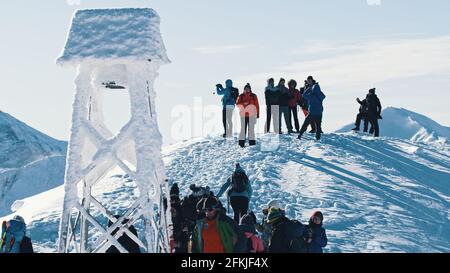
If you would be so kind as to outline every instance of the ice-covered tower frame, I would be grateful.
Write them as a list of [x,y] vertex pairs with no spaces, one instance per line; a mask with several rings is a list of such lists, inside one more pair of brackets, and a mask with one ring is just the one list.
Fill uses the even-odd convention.
[[[78,74],[75,81],[76,87],[65,175],[65,194],[59,232],[58,252],[103,252],[113,244],[120,252],[127,252],[116,240],[125,233],[148,252],[169,252],[169,240],[170,210],[164,204],[164,194],[168,192],[161,154],[162,138],[158,128],[155,107],[155,92],[153,86],[159,66],[169,62],[159,28],[160,19],[157,13],[149,8],[101,9],[78,10],[74,15],[67,41],[61,57],[57,59],[57,64],[77,66]],[[95,199],[91,192],[92,186],[102,179],[111,169],[118,166],[129,175],[138,186],[139,196],[134,203],[118,218],[103,205]],[[125,87],[130,97],[131,120],[114,136],[103,121],[102,98],[106,83],[109,88]],[[128,227],[140,219],[144,220],[145,240],[141,240],[129,231]],[[108,228],[93,215],[94,210],[100,213],[114,223]],[[100,236],[91,239],[93,228],[100,232]],[[119,104],[116,111],[122,110]]]

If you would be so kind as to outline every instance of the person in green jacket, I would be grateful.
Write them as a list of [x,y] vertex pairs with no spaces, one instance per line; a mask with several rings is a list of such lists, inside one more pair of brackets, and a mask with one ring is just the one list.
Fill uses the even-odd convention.
[[193,232],[191,242],[191,253],[232,253],[237,252],[236,246],[237,248],[239,237],[239,230],[237,224],[230,218],[226,215],[223,207],[220,202],[216,197],[211,196],[202,200],[203,204],[200,204],[205,214],[205,218],[198,220]]

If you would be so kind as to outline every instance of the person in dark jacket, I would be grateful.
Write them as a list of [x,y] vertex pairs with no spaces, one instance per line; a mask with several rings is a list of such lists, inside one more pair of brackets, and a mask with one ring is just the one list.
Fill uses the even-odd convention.
[[279,118],[280,114],[279,105],[279,95],[278,88],[274,86],[274,80],[275,79],[271,78],[267,80],[267,86],[265,89],[266,111],[266,118],[265,131],[266,133],[270,132],[270,126],[272,120],[274,131],[274,132],[278,133],[279,127]]
[[[24,218],[16,214],[11,221],[4,221],[2,224],[2,228],[0,236],[0,253],[34,253],[32,242],[30,237],[26,236],[26,224]],[[10,238],[11,233],[14,237]],[[17,241],[20,236],[20,242]]]
[[233,87],[233,83],[231,79],[227,79],[225,83],[226,87],[225,88],[220,84],[216,84],[216,90],[217,94],[222,96],[222,119],[224,130],[223,137],[232,137],[232,132],[233,126],[232,119],[238,93],[239,92],[237,88]]
[[288,132],[290,127],[292,131],[292,127],[289,112],[289,101],[291,98],[288,88],[285,85],[285,79],[281,78],[277,87],[279,94],[279,105],[280,110],[279,117],[279,133],[282,133],[281,126],[282,128],[281,116],[284,116],[284,119]]
[[187,224],[188,234],[189,238],[192,233],[196,223],[196,221],[204,217],[204,215],[202,215],[201,208],[198,208],[198,204],[202,199],[207,197],[211,195],[211,192],[208,186],[204,187],[198,186],[192,183],[189,188],[193,192],[189,195],[184,197],[181,203],[181,214],[183,217],[183,221]]
[[321,90],[319,85],[311,75],[307,79],[307,86],[303,95],[303,96],[308,102],[308,115],[305,120],[303,124],[299,134],[298,139],[301,139],[302,135],[306,132],[308,125],[314,122],[316,131],[315,132],[317,140],[320,140],[322,132],[322,126],[321,128],[323,109],[323,101],[326,97]]
[[368,110],[367,99],[362,100],[362,102],[358,97],[356,100],[360,106],[359,108],[359,112],[356,119],[355,123],[355,127],[351,130],[356,131],[360,131],[360,127],[361,121],[364,121],[364,127],[363,131],[366,132],[368,131],[368,122],[369,124],[368,115]]
[[[294,233],[299,234],[300,239],[305,245],[305,240],[303,237],[305,233],[304,226],[300,224],[294,226],[292,221],[286,217],[281,209],[272,206],[269,210],[267,217],[267,223],[271,225],[272,229],[271,235],[269,239],[268,252],[271,253],[286,253],[297,252],[292,249],[293,245]],[[306,250],[300,251],[305,253]],[[294,228],[299,229],[294,231]]]
[[[128,252],[129,253],[141,253],[141,251],[139,245],[131,238],[125,233],[123,233],[117,240]],[[105,253],[122,253],[113,245],[111,245],[106,251]],[[133,225],[131,225],[128,229],[134,236],[138,237],[137,231]],[[119,230],[119,228],[116,228],[111,234],[113,237]],[[113,222],[112,221],[108,221],[108,227],[112,226]],[[125,224],[130,220],[128,219],[124,219],[122,223]],[[115,217],[117,220],[120,216],[116,215]]]
[[323,221],[323,215],[321,211],[316,211],[311,217],[308,224],[306,228],[307,232],[307,253],[323,253],[323,249],[327,244],[328,241],[325,229],[322,227]]
[[[228,194],[229,201],[234,212],[234,222],[239,223],[240,219],[243,215],[247,213],[249,205],[250,200],[252,196],[252,189],[251,184],[246,173],[239,163],[236,163],[234,173],[227,180],[218,192],[217,197],[220,198],[226,190]],[[240,188],[241,182],[243,185],[241,190]]]
[[233,253],[237,252],[236,247],[239,243],[240,234],[239,229],[237,224],[223,212],[223,206],[221,206],[220,202],[216,197],[210,196],[203,200],[202,205],[202,209],[205,213],[205,217],[197,221],[191,240],[191,253]]
[[290,128],[288,128],[288,133],[293,133],[292,118],[293,116],[294,120],[295,128],[297,133],[299,133],[300,125],[299,127],[298,112],[298,105],[301,99],[301,95],[299,91],[299,90],[296,89],[298,83],[294,80],[290,80],[288,84],[289,90],[289,95],[290,99],[288,103],[289,108],[289,112]]
[[379,128],[378,119],[382,119],[381,115],[382,107],[379,99],[375,93],[376,90],[377,89],[373,88],[369,90],[369,93],[366,98],[367,108],[367,117],[371,126],[371,130],[368,132],[373,133],[375,137],[379,137]]
[[179,192],[178,184],[174,183],[170,190],[170,196],[171,214],[173,230],[173,236],[171,239],[171,247],[172,253],[187,253],[188,249],[189,235],[188,224],[182,214],[181,203]]

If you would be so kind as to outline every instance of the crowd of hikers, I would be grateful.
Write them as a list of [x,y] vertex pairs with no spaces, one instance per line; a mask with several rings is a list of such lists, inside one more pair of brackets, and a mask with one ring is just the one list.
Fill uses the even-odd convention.
[[[310,133],[315,134],[316,139],[320,140],[322,133],[322,128],[323,102],[326,97],[322,91],[319,84],[312,76],[308,76],[303,86],[298,89],[297,81],[291,80],[286,84],[286,80],[281,78],[276,86],[273,78],[268,79],[264,94],[265,94],[266,110],[266,122],[264,128],[265,133],[270,132],[271,124],[275,133],[283,134],[282,128],[284,123],[288,134],[297,133],[300,140],[310,125],[311,128]],[[239,110],[241,127],[238,143],[241,147],[245,147],[246,140],[247,138],[250,146],[256,145],[255,130],[255,126],[260,116],[260,109],[258,97],[252,90],[251,85],[247,83],[242,94],[239,94],[239,90],[233,86],[232,79],[227,79],[224,88],[222,84],[216,84],[216,93],[222,97],[222,116],[224,132],[223,137],[230,138],[233,136],[233,113],[236,106]],[[367,132],[367,127],[370,122],[371,128],[370,133],[377,137],[379,136],[379,132],[378,119],[381,119],[381,105],[379,100],[375,93],[375,88],[369,90],[369,93],[363,101],[356,99],[361,106],[354,131],[359,131],[361,121],[364,120],[364,132]],[[298,113],[299,108],[305,116],[304,123],[300,126]]]
[[[306,226],[297,220],[289,219],[286,215],[280,201],[274,200],[268,203],[266,207],[262,208],[263,219],[258,220],[254,212],[249,211],[249,204],[252,194],[251,183],[246,173],[240,165],[236,164],[235,169],[216,195],[212,192],[208,186],[201,187],[194,184],[190,186],[191,193],[184,198],[180,198],[180,191],[177,184],[173,184],[170,190],[170,199],[173,229],[173,236],[171,242],[172,253],[322,253],[324,248],[327,244],[327,238],[325,230],[322,226],[324,218],[320,211],[314,212]],[[218,198],[226,191],[228,203],[233,208],[234,218],[227,216],[227,210]]]

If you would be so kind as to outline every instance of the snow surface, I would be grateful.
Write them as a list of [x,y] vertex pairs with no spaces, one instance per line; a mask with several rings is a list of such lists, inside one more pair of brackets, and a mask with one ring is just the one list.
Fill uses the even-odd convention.
[[0,216],[4,216],[12,212],[10,208],[15,200],[25,198],[53,188],[63,183],[66,151],[66,142],[56,140],[30,127],[24,123],[5,113],[0,111]]
[[[285,205],[288,216],[306,222],[314,210],[319,209],[324,212],[329,244],[325,249],[326,252],[450,252],[450,153],[448,144],[436,146],[399,139],[383,137],[376,140],[369,137],[350,133],[346,134],[325,134],[320,142],[315,142],[309,134],[300,142],[293,136],[282,135],[279,149],[271,152],[261,151],[261,140],[256,147],[242,149],[233,141],[227,141],[218,137],[192,139],[163,149],[164,160],[170,181],[179,183],[182,194],[186,194],[190,184],[209,185],[216,193],[231,173],[235,162],[240,162],[249,175],[254,191],[251,207],[261,218],[261,208],[272,199],[279,198]],[[56,252],[56,241],[64,188],[59,187],[42,194],[25,199],[17,213],[24,216],[29,225],[29,232],[39,252]],[[113,212],[120,212],[131,203],[138,192],[133,181],[116,170],[105,178],[105,182],[94,186],[94,195]],[[263,136],[264,143],[268,136]],[[13,214],[3,219],[10,219]]]
[[[380,134],[384,136],[394,137],[411,140],[416,142],[433,143],[449,142],[450,138],[450,127],[443,126],[425,116],[403,108],[388,107],[382,111],[383,120],[379,120],[380,130]],[[354,122],[338,130],[337,132],[349,132],[354,126]],[[361,124],[361,131],[363,128],[363,124]],[[355,117],[356,119],[356,112]]]
[[78,64],[82,62],[103,61],[126,62],[139,60],[141,61],[150,59],[157,62],[164,63],[169,62],[159,28],[160,20],[159,16],[153,9],[147,8],[123,8],[119,9],[94,9],[78,10],[74,15],[66,44],[62,55],[58,58],[57,62],[61,64]]

